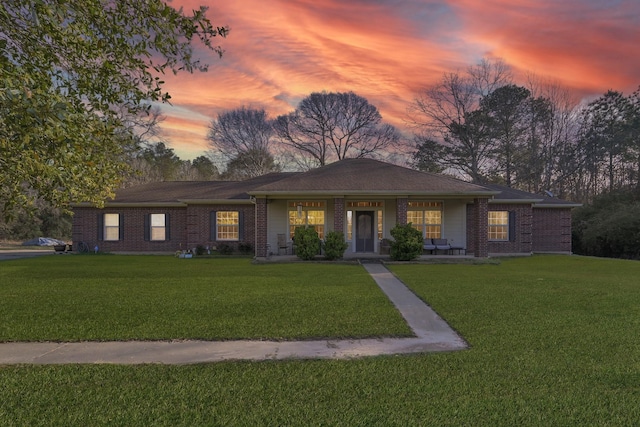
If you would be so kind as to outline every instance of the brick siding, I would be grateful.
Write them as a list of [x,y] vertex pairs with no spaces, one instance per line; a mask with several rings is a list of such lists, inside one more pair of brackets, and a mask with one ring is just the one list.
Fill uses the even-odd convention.
[[[74,247],[78,248],[80,242],[86,243],[91,251],[97,245],[100,251],[109,252],[125,252],[130,251],[153,252],[171,252],[179,250],[193,249],[199,245],[213,247],[223,243],[228,244],[237,250],[240,243],[246,242],[254,246],[255,232],[255,210],[253,205],[230,205],[196,205],[185,207],[164,207],[152,208],[130,207],[107,208],[103,209],[78,207],[74,209],[72,236]],[[242,238],[238,241],[217,241],[211,238],[210,216],[212,211],[223,210],[242,212],[243,223]],[[98,216],[108,213],[123,214],[123,240],[113,241],[98,240]],[[169,214],[169,239],[165,241],[151,241],[145,240],[145,216],[152,213]]]
[[396,198],[396,224],[403,225],[407,224],[408,199],[409,198]]
[[532,250],[535,252],[565,252],[570,253],[572,249],[571,242],[572,235],[571,222],[571,209],[553,208],[533,208],[533,235]]
[[[489,211],[502,211],[515,212],[515,236],[509,236],[509,241],[488,241],[488,245],[489,253],[532,253],[532,206],[529,204],[488,204]],[[509,228],[512,229],[512,223]]]

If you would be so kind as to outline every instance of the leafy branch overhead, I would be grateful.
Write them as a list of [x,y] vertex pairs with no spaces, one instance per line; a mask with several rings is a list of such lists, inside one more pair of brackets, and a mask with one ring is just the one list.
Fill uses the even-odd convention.
[[221,55],[223,50],[213,42],[216,37],[228,35],[228,28],[214,26],[206,15],[206,8],[202,7],[187,14],[159,0],[87,0],[80,2],[60,0],[8,0],[0,4],[0,182],[0,202],[6,214],[13,206],[26,206],[38,196],[59,206],[66,206],[70,201],[100,203],[113,192],[124,169],[123,147],[133,136],[128,117],[148,112],[152,101],[168,101],[170,96],[163,88],[162,73],[206,71],[208,66],[198,58],[209,50]]

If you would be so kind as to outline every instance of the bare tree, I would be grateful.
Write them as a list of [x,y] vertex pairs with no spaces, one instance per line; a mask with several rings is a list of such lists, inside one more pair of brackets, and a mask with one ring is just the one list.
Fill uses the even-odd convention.
[[352,92],[342,93],[331,93],[324,92],[312,94],[302,100],[294,112],[278,117],[273,125],[280,142],[284,145],[294,149],[306,158],[311,158],[316,166],[321,166],[336,160],[351,158],[371,157],[379,155],[387,149],[398,146],[400,142],[400,135],[392,125],[382,123],[382,118],[377,108],[371,104],[364,98]]
[[216,119],[211,122],[207,138],[212,152],[219,152],[226,160],[228,166],[232,165],[234,170],[244,169],[241,175],[248,178],[263,175],[270,172],[281,170],[275,162],[271,151],[273,144],[274,131],[264,109],[252,109],[244,107],[218,114]]
[[414,127],[418,144],[434,139],[444,146],[434,154],[441,165],[467,175],[475,182],[482,182],[489,172],[491,152],[491,139],[487,133],[484,119],[478,113],[480,99],[498,88],[511,83],[511,76],[508,66],[501,60],[484,60],[476,65],[468,68],[465,73],[456,72],[444,74],[440,82],[426,88],[419,93],[408,110],[408,123]]

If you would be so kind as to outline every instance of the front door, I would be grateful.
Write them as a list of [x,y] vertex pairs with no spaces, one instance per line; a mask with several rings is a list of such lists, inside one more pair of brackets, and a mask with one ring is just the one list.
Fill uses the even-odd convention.
[[357,211],[355,224],[356,226],[356,252],[374,252],[374,220],[375,216],[373,211]]

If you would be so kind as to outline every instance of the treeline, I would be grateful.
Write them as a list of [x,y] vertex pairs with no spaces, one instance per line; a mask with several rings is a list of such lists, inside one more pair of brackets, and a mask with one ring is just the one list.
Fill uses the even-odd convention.
[[640,185],[640,91],[625,96],[622,92],[610,91],[588,104],[578,102],[566,88],[531,77],[525,85],[516,85],[507,66],[500,61],[484,61],[463,72],[446,74],[439,83],[423,90],[412,103],[409,113],[409,119],[416,129],[414,137],[416,148],[413,156],[416,167],[424,170],[449,172],[479,183],[499,183],[515,188],[536,193],[550,192],[560,197],[587,204],[601,193]]

